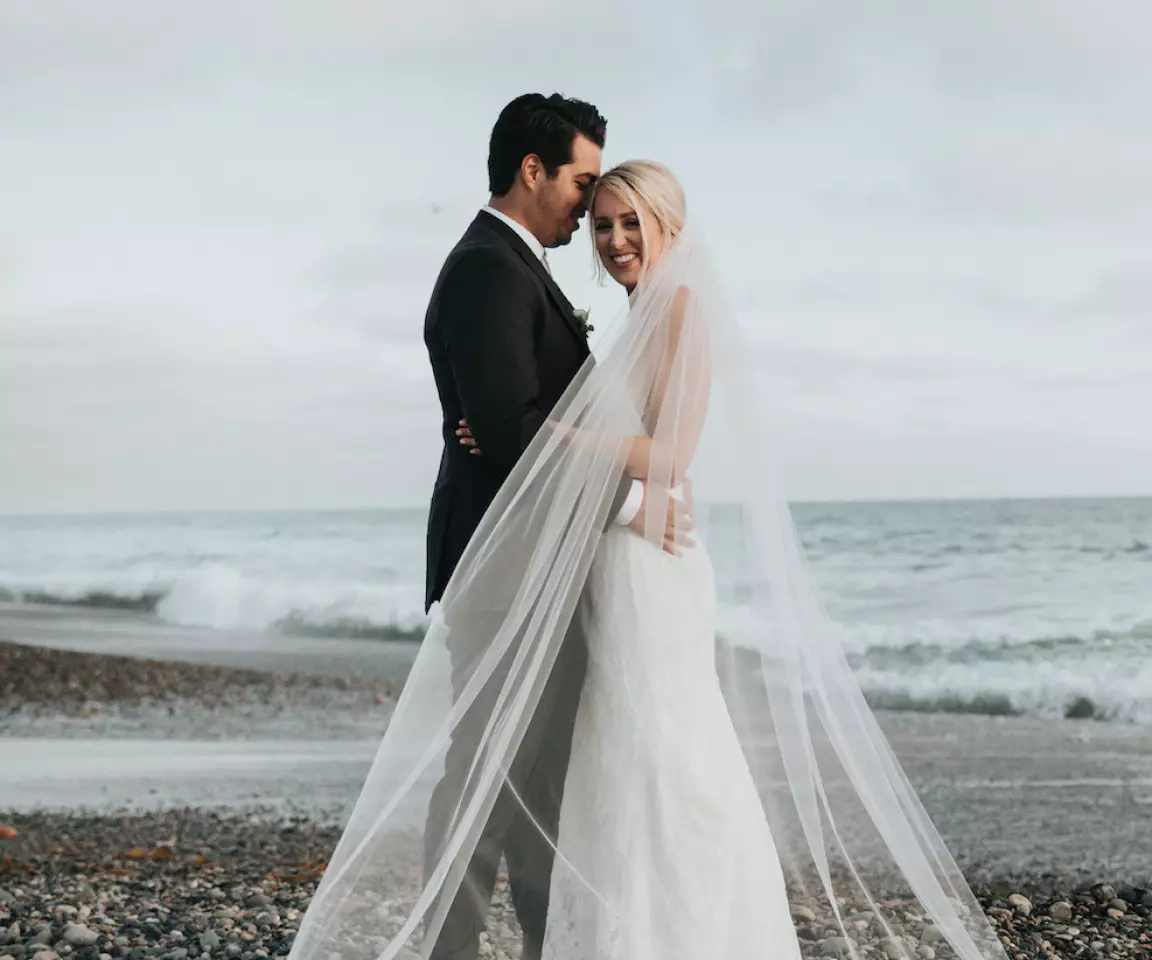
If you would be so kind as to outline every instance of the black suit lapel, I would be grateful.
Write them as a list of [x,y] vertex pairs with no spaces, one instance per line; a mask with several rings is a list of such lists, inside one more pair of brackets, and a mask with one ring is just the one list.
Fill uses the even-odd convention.
[[507,244],[534,272],[541,280],[563,319],[569,327],[578,337],[582,343],[587,344],[587,338],[575,316],[573,307],[542,262],[515,232],[503,222],[487,213],[480,212],[472,225],[492,232]]

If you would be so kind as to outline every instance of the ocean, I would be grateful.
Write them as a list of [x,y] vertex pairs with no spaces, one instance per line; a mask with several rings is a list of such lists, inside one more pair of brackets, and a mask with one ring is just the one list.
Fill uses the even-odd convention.
[[[827,608],[843,628],[845,646],[861,684],[873,705],[901,710],[1017,714],[1152,724],[1152,499],[1103,499],[797,504],[793,513]],[[272,643],[277,636],[336,637],[419,642],[423,624],[424,512],[417,509],[328,512],[175,513],[132,515],[0,517],[0,606],[9,610],[67,606],[72,612],[116,610],[132,618],[136,630],[167,625],[264,632]],[[724,617],[737,614],[738,580],[724,562],[724,526],[717,522],[707,532]]]

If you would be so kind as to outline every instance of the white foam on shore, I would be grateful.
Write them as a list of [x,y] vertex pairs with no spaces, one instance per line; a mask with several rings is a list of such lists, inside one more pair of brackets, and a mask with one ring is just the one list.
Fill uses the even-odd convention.
[[925,712],[1014,713],[1048,719],[1063,719],[1072,711],[1072,716],[1152,726],[1152,661],[1134,656],[1108,658],[1062,657],[1051,661],[1032,659],[988,661],[979,663],[939,662],[893,670],[865,666],[856,670],[857,680],[874,705]]

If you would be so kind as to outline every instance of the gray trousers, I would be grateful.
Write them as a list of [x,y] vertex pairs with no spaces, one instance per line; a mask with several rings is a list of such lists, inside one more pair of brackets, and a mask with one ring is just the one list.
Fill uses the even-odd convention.
[[[587,653],[577,614],[562,644],[536,709],[480,838],[460,888],[455,892],[444,923],[428,957],[432,960],[477,960],[481,933],[485,928],[502,853],[506,861],[513,904],[524,935],[522,960],[539,960],[543,945],[552,870],[564,784],[570,755],[573,729],[587,665]],[[475,757],[480,730],[455,737],[447,750],[445,774],[432,793],[425,835],[426,876],[436,864],[464,781]],[[471,674],[470,663],[458,663],[454,655],[452,683],[457,696]],[[480,696],[496,696],[498,682]]]

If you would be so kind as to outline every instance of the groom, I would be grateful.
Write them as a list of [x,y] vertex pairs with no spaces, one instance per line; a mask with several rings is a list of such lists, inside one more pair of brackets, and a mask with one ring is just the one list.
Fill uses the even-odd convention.
[[[586,200],[599,175],[607,122],[591,104],[555,95],[526,94],[506,105],[491,133],[488,168],[491,197],[448,257],[437,280],[426,315],[425,336],[442,410],[443,451],[428,520],[426,607],[439,600],[467,544],[500,487],[590,353],[585,333],[570,303],[552,278],[545,250],[569,243],[586,211]],[[524,932],[524,960],[538,960],[543,944],[553,852],[540,830],[555,839],[572,733],[587,658],[583,638],[572,628],[563,643],[509,777],[511,789],[502,790],[430,955],[431,960],[476,960],[502,853],[506,860],[514,906]],[[430,860],[451,816],[450,785],[466,777],[475,751],[467,742],[453,742],[447,754],[445,776],[431,801],[427,831]],[[623,483],[613,507],[614,523],[628,524],[643,534],[645,507],[643,483]],[[664,548],[674,551],[676,524],[685,529],[685,517],[668,513]],[[453,684],[464,679],[468,664],[453,663]],[[534,826],[515,796],[526,798],[536,822]]]

